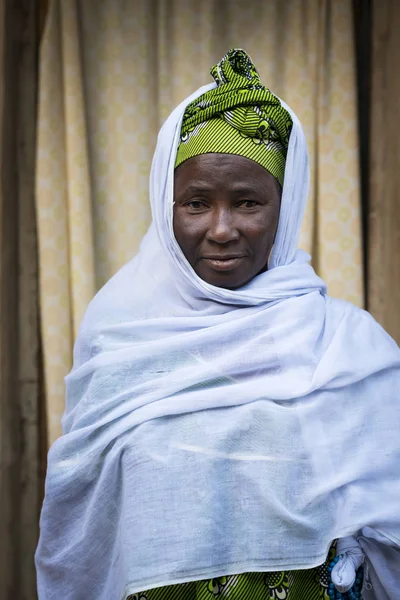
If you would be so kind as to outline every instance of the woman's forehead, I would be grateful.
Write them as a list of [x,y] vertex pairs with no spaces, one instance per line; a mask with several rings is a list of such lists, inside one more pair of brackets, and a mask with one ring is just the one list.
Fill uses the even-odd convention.
[[184,186],[186,191],[205,191],[213,189],[217,184],[241,193],[249,189],[272,187],[280,191],[280,185],[274,177],[263,167],[251,159],[237,155],[210,153],[196,156],[189,159],[175,169],[175,187]]

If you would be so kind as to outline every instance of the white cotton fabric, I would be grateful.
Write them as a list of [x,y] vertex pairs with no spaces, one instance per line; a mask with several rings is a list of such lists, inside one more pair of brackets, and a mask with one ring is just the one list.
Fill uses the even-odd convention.
[[339,558],[331,573],[331,579],[337,590],[342,593],[349,591],[353,586],[355,582],[358,570],[364,562],[364,554],[359,543],[355,537],[349,535],[349,537],[338,539],[336,547],[336,553]]
[[[131,593],[162,585],[243,572],[310,568],[323,562],[333,539],[356,534],[363,528],[376,533],[396,552],[400,549],[400,403],[400,353],[396,344],[365,311],[327,296],[325,286],[308,264],[308,256],[296,248],[308,189],[308,162],[305,140],[296,115],[290,137],[279,225],[268,270],[237,291],[216,288],[199,279],[186,261],[173,236],[172,221],[174,163],[184,106],[212,86],[201,88],[174,111],[161,129],[151,171],[151,199],[153,222],[136,257],[109,281],[90,304],[75,346],[73,369],[66,379],[66,409],[63,421],[64,435],[50,448],[37,563],[39,600],[121,600]],[[379,564],[379,547],[386,545],[374,541],[375,564]]]

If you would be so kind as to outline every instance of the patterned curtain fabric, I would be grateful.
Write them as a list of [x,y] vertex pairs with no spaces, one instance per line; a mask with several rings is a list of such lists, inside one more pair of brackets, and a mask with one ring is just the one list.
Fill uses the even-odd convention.
[[239,2],[235,0],[137,0],[128,3],[123,0],[51,0],[41,46],[40,63],[36,197],[39,240],[41,315],[47,404],[48,440],[50,444],[60,433],[60,421],[64,406],[64,377],[71,367],[73,342],[87,304],[102,284],[134,255],[149,224],[148,177],[159,126],[174,107],[199,86],[211,81],[210,69],[231,47],[243,47],[251,56],[259,70],[262,82],[291,106],[300,117],[308,141],[311,163],[311,188],[308,208],[302,232],[301,247],[313,254],[313,265],[328,283],[329,294],[363,305],[355,67],[351,0],[279,0]]

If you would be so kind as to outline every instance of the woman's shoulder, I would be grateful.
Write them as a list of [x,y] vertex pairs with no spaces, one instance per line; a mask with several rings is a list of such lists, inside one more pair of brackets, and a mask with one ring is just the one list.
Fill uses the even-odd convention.
[[334,325],[334,333],[333,338],[339,341],[342,346],[346,346],[346,355],[351,356],[353,352],[355,357],[360,356],[373,356],[378,363],[381,359],[390,364],[395,363],[400,365],[400,350],[398,344],[380,324],[376,320],[370,312],[347,301],[326,296],[327,307],[326,314],[331,314]]
[[326,296],[327,309],[334,313],[339,321],[343,321],[343,323],[354,328],[361,328],[369,331],[374,335],[390,339],[397,346],[396,342],[391,337],[372,315],[372,314],[365,309],[345,300]]

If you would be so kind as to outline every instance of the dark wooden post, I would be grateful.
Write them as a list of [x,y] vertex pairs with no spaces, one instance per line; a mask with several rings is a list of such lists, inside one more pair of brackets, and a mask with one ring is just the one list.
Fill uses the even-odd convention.
[[39,344],[38,333],[37,262],[34,189],[38,35],[37,28],[36,0],[0,0],[0,170],[0,491],[0,600],[30,600],[36,598],[36,588],[33,555],[37,541],[39,504],[38,380],[39,376],[38,353]]

